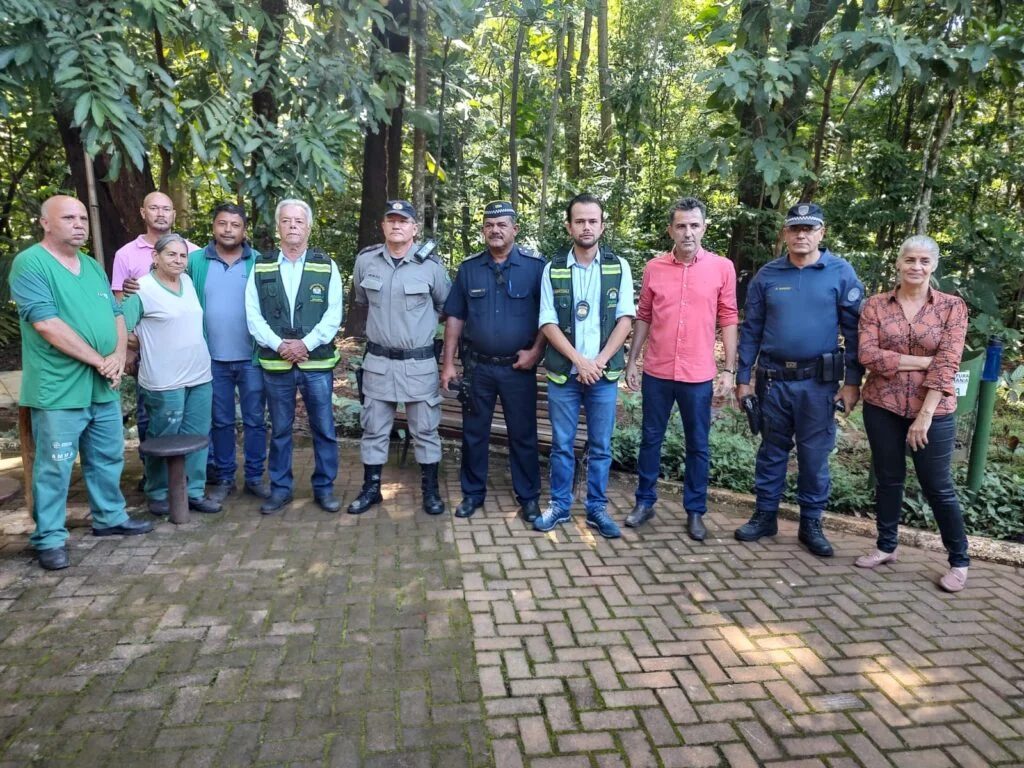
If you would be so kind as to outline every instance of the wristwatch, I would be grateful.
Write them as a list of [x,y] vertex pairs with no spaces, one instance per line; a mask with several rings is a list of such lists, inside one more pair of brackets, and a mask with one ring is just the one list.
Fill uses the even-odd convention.
[[735,376],[737,370],[733,369],[728,369],[726,368],[721,371],[722,372],[731,374]]

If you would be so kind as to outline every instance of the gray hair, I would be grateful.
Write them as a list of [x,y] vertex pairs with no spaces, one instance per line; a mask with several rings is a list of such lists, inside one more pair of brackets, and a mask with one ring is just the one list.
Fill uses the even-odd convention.
[[298,206],[304,209],[308,219],[308,223],[312,228],[313,220],[313,212],[310,205],[304,201],[299,199],[284,199],[276,206],[274,218],[275,224],[279,221],[282,209],[287,206]]
[[913,235],[904,240],[899,249],[898,254],[900,258],[907,250],[916,249],[927,251],[937,262],[940,257],[940,250],[936,241],[931,237],[924,235]]
[[694,197],[683,197],[675,202],[670,208],[668,212],[668,223],[670,227],[674,222],[674,216],[677,211],[686,211],[699,210],[702,217],[702,221],[706,219],[706,206],[704,202]]
[[159,253],[161,252],[169,245],[173,242],[180,242],[185,248],[186,252],[188,251],[189,247],[187,242],[183,236],[177,233],[171,232],[160,237],[154,245],[154,250]]

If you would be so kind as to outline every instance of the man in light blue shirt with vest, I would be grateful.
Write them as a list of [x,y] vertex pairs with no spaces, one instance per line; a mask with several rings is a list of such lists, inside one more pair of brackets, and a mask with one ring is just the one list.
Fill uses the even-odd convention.
[[534,523],[535,530],[546,532],[571,519],[574,464],[573,448],[581,405],[586,410],[588,468],[586,510],[586,523],[608,539],[620,536],[619,528],[608,514],[606,492],[611,460],[611,439],[615,421],[618,381],[625,367],[622,347],[631,330],[635,314],[633,285],[629,264],[598,244],[604,229],[603,206],[597,198],[584,192],[571,200],[566,211],[566,228],[574,244],[568,251],[555,256],[545,268],[541,284],[539,325],[549,343],[544,361],[549,377],[548,397],[553,436],[550,460],[550,505]]
[[266,433],[266,407],[262,369],[254,362],[253,343],[246,321],[245,294],[248,278],[260,253],[252,248],[246,238],[247,217],[244,208],[234,203],[220,203],[213,210],[213,239],[205,248],[189,253],[187,272],[193,283],[203,310],[204,329],[211,357],[213,379],[211,433],[207,482],[211,487],[207,497],[222,503],[235,489],[236,461],[235,396],[236,388],[244,430],[244,486],[246,491],[262,499],[270,497],[269,485],[262,480],[267,456]]
[[272,493],[260,509],[263,514],[275,514],[293,499],[292,436],[297,391],[301,392],[313,440],[315,466],[312,478],[314,501],[327,512],[338,512],[341,503],[332,492],[338,469],[337,440],[332,408],[333,370],[340,358],[334,343],[343,315],[341,280],[335,263],[321,251],[307,248],[313,215],[310,206],[302,200],[289,199],[279,202],[275,214],[281,249],[259,257],[248,279],[245,297],[247,325],[257,345],[256,359],[263,371],[265,392],[270,413],[272,433],[268,465]]

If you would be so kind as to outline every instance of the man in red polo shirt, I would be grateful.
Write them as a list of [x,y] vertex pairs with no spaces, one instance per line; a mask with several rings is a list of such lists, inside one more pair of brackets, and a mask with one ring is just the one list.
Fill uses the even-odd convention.
[[[738,322],[735,269],[731,261],[701,248],[701,240],[707,228],[705,204],[689,196],[678,201],[670,208],[668,232],[674,243],[672,251],[652,259],[645,267],[632,343],[626,370],[627,383],[633,391],[642,390],[643,422],[635,506],[624,522],[628,527],[638,527],[654,517],[654,505],[657,499],[656,484],[660,472],[661,450],[673,403],[678,403],[684,429],[686,451],[683,502],[690,538],[701,542],[707,534],[702,518],[706,508],[709,461],[708,441],[714,380],[718,374],[718,394],[726,395],[734,388]],[[726,365],[719,375],[715,358],[716,321],[722,332]],[[637,359],[646,342],[642,379],[637,368]]]

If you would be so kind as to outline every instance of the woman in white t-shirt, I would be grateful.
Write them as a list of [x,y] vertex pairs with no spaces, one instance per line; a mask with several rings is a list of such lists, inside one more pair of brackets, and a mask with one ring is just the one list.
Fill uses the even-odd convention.
[[[142,354],[138,376],[138,392],[150,415],[147,437],[181,434],[208,435],[211,425],[212,384],[211,361],[204,334],[202,309],[190,278],[185,273],[188,248],[182,235],[170,233],[157,240],[153,251],[154,269],[139,279],[139,291],[124,301],[123,309],[127,327],[139,337]],[[204,447],[185,458],[190,510],[209,513],[220,512],[221,505],[205,496],[206,464],[208,449]],[[145,491],[150,512],[160,515],[169,513],[166,459],[145,456]]]

